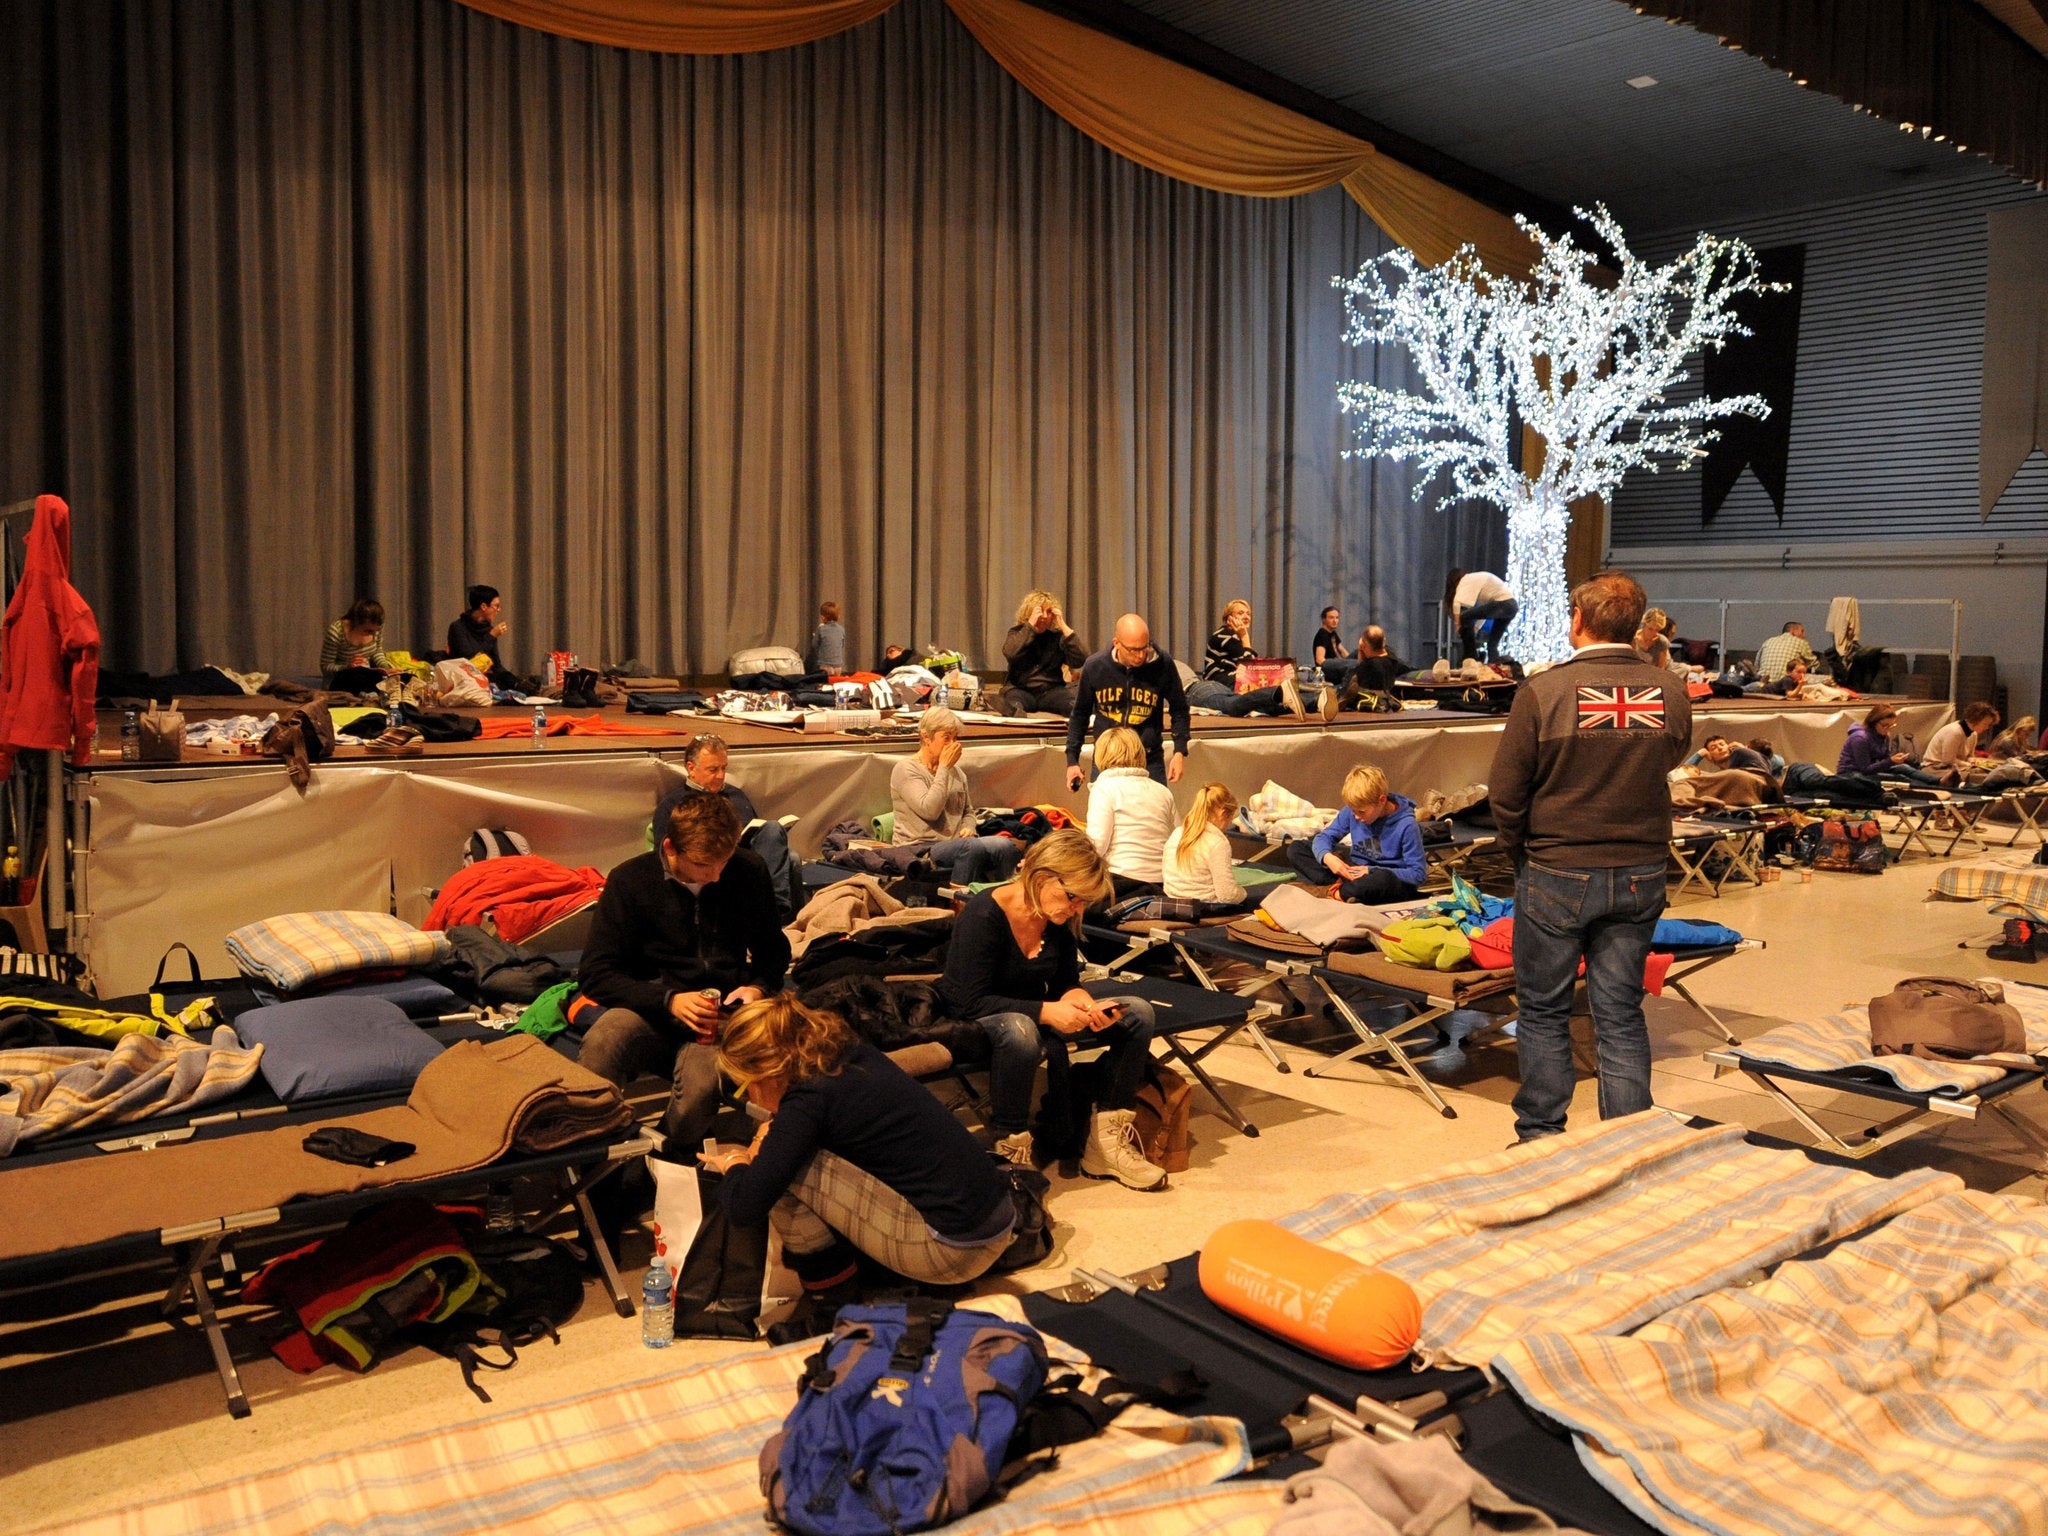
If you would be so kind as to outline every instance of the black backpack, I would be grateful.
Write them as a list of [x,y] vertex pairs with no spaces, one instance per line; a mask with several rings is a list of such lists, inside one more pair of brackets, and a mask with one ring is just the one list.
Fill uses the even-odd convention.
[[515,1231],[500,1233],[484,1231],[469,1239],[470,1252],[485,1279],[465,1306],[443,1322],[415,1324],[403,1336],[459,1363],[466,1384],[483,1404],[492,1400],[476,1378],[478,1370],[506,1371],[516,1364],[519,1349],[545,1338],[559,1345],[559,1328],[574,1318],[584,1299],[584,1271],[581,1256],[565,1242]]

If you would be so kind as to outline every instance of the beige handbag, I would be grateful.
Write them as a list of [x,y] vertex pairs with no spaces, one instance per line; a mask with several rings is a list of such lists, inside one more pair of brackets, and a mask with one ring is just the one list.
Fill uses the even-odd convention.
[[142,762],[181,762],[185,743],[185,718],[182,713],[162,705],[153,705],[139,716],[138,756]]

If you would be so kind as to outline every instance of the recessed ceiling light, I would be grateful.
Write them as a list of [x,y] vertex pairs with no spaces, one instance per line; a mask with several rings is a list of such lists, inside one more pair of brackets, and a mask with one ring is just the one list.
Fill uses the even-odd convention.
[[1626,84],[1633,88],[1640,90],[1649,88],[1658,84],[1656,77],[1645,74],[1627,79]]

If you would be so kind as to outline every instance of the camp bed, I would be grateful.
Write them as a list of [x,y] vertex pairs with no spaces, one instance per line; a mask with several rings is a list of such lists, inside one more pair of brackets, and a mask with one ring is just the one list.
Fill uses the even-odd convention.
[[1967,841],[1972,851],[1983,853],[1987,847],[1977,826],[1987,811],[2004,800],[2004,795],[1963,792],[1940,792],[1923,789],[1904,789],[1897,791],[1898,802],[1893,811],[1896,829],[1902,834],[1899,857],[1916,847],[1933,858],[1949,858]]
[[[1669,847],[1671,856],[1681,871],[1681,881],[1669,894],[1674,899],[1695,884],[1717,899],[1728,881],[1738,879],[1761,884],[1760,868],[1764,842],[1764,829],[1748,819],[1701,814],[1687,816],[1685,824],[1675,824]],[[1716,858],[1723,860],[1718,872],[1711,871],[1709,865]]]
[[[246,1417],[251,1409],[231,1354],[220,1309],[238,1289],[245,1267],[238,1250],[248,1244],[288,1247],[341,1224],[365,1207],[408,1195],[436,1201],[476,1195],[490,1186],[520,1180],[550,1190],[541,1210],[521,1223],[524,1230],[537,1231],[573,1209],[617,1312],[624,1318],[634,1310],[589,1200],[591,1189],[656,1148],[653,1139],[631,1128],[617,1135],[546,1153],[512,1154],[479,1168],[409,1181],[401,1177],[349,1192],[304,1198],[255,1209],[226,1209],[173,1226],[142,1228],[74,1246],[0,1259],[0,1312],[9,1297],[72,1286],[94,1275],[171,1270],[158,1310],[167,1319],[190,1313],[208,1344],[231,1416]],[[111,1185],[148,1177],[150,1154],[159,1146],[207,1141],[298,1125],[309,1127],[369,1110],[404,1105],[408,1094],[358,1095],[285,1106],[259,1084],[234,1100],[187,1116],[69,1135],[15,1155],[0,1165],[0,1201],[6,1200],[9,1172],[65,1161],[94,1159]]]
[[[1262,1009],[1248,1000],[1177,981],[1143,977],[1108,977],[1083,983],[1086,990],[1098,997],[1138,995],[1152,1004],[1157,1013],[1153,1039],[1165,1048],[1169,1060],[1186,1068],[1223,1114],[1243,1135],[1258,1137],[1259,1128],[1231,1104],[1202,1063],[1206,1057],[1241,1032],[1247,1032],[1271,1059],[1275,1055],[1257,1025]],[[1198,1041],[1187,1038],[1207,1032],[1207,1038]]]
[[1426,889],[1450,888],[1452,874],[1462,870],[1477,856],[1493,848],[1498,840],[1494,829],[1451,820],[1451,838],[1448,843],[1424,841],[1423,849],[1428,875],[1424,883]]

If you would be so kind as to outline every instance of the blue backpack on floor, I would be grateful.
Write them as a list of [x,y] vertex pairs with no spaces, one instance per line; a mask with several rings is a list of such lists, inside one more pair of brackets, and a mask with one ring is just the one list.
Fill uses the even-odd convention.
[[1027,1408],[1045,1386],[1048,1368],[1045,1345],[1035,1329],[982,1311],[954,1310],[950,1302],[919,1298],[911,1302],[841,1308],[834,1331],[807,1363],[797,1404],[759,1455],[762,1485],[773,1521],[804,1536],[886,1536],[938,1526],[964,1515],[996,1486]]

